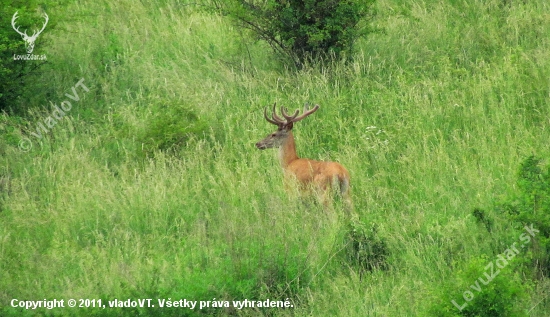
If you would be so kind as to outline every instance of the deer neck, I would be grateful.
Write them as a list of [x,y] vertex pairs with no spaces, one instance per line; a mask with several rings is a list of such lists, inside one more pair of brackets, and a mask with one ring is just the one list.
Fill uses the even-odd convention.
[[287,168],[289,164],[293,161],[298,159],[298,157],[296,153],[295,143],[293,135],[291,131],[290,130],[288,136],[279,149],[279,158],[281,165],[283,168]]

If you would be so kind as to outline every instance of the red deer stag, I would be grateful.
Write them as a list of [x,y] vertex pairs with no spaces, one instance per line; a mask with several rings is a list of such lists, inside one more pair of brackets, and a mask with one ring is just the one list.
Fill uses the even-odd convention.
[[319,105],[315,105],[312,109],[308,110],[306,104],[303,114],[298,117],[299,111],[297,109],[293,115],[288,115],[286,108],[281,107],[281,113],[284,118],[279,117],[276,113],[276,103],[273,103],[272,118],[270,119],[267,114],[267,106],[264,110],[264,116],[267,121],[277,126],[278,129],[256,144],[256,147],[261,150],[271,148],[279,148],[279,160],[287,178],[295,179],[298,183],[302,191],[306,191],[311,188],[320,192],[323,203],[327,206],[328,200],[327,194],[332,190],[337,190],[342,196],[346,204],[351,208],[351,201],[349,197],[350,177],[348,172],[341,164],[334,162],[318,161],[305,158],[299,158],[296,153],[295,142],[292,132],[293,124],[312,114],[319,109]]

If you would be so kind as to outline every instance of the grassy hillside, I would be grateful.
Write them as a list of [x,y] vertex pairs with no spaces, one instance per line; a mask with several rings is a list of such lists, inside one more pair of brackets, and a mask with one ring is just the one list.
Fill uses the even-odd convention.
[[[211,9],[205,1],[77,1],[47,12],[58,25],[36,47],[46,54],[49,62],[28,86],[25,101],[0,120],[0,314],[7,316],[196,316],[212,314],[222,316],[436,316],[464,316],[450,301],[463,305],[463,292],[469,289],[474,295],[470,308],[486,298],[469,288],[498,255],[520,240],[521,230],[499,206],[518,195],[517,177],[520,164],[531,155],[547,159],[550,152],[550,6],[543,0],[521,1],[488,0],[436,1],[378,0],[375,26],[379,31],[357,42],[355,54],[347,61],[306,67],[298,72],[285,68],[267,46]],[[350,225],[339,205],[328,209],[301,202],[285,190],[275,151],[258,151],[253,145],[274,128],[263,119],[263,107],[274,102],[295,109],[307,102],[320,104],[320,110],[294,127],[298,151],[302,157],[338,161],[351,172],[354,207],[359,219]],[[537,237],[518,254],[518,263],[503,268],[498,280],[482,288],[511,300],[502,304],[510,309],[503,316],[546,316],[550,308],[550,282],[543,275],[535,279],[521,262],[539,251]],[[11,307],[11,300],[100,299],[108,308],[65,308],[27,310]],[[215,308],[213,301],[288,300],[293,308]],[[160,308],[157,299],[212,301],[207,309]],[[109,308],[108,301],[151,298],[155,308]],[[57,121],[54,112],[66,100],[73,106]],[[366,260],[381,259],[380,267],[366,271]],[[487,220],[491,226],[478,222],[480,209]],[[50,129],[46,126],[50,116],[56,122]],[[39,123],[47,128],[39,137]]]

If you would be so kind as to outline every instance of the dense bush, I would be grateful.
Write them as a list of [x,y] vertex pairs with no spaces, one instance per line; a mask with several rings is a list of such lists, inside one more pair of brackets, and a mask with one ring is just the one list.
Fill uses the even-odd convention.
[[251,30],[260,38],[268,42],[274,50],[282,56],[289,57],[299,67],[308,60],[322,58],[333,55],[339,57],[342,53],[351,49],[354,41],[363,33],[368,33],[368,28],[358,28],[359,24],[364,18],[366,22],[372,17],[374,0],[273,0],[264,1],[243,0],[234,0],[225,2],[216,2],[219,8],[226,14],[237,21],[243,27]]
[[361,275],[368,271],[372,271],[376,269],[387,269],[388,267],[387,259],[389,255],[389,250],[386,241],[380,235],[375,224],[367,226],[359,222],[349,223],[344,242],[344,246],[345,264],[351,268],[355,269]]
[[202,136],[208,128],[207,124],[204,120],[200,119],[193,109],[186,105],[177,104],[167,101],[161,101],[153,106],[154,116],[147,124],[142,132],[138,137],[138,141],[143,144],[143,148],[148,156],[158,149],[163,151],[176,149],[180,146],[184,145],[188,140],[194,136]]

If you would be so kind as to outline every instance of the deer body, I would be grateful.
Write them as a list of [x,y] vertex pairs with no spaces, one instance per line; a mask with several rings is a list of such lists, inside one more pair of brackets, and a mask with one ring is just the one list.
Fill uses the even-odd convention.
[[303,158],[299,158],[296,153],[294,138],[291,131],[286,140],[279,149],[279,158],[281,165],[287,176],[295,177],[302,187],[314,185],[323,191],[330,189],[335,184],[339,185],[339,189],[342,194],[348,193],[349,185],[349,173],[343,166],[338,163],[332,162],[319,161]]
[[320,107],[317,105],[309,111],[305,109],[302,115],[298,117],[298,109],[291,117],[287,114],[285,109],[281,107],[281,112],[286,120],[284,120],[275,114],[275,106],[274,104],[272,119],[268,118],[265,110],[264,115],[267,121],[278,126],[278,130],[268,136],[256,144],[257,149],[279,148],[279,160],[287,179],[295,179],[302,191],[307,192],[312,189],[318,191],[324,203],[327,204],[330,191],[335,189],[350,205],[349,195],[350,177],[348,172],[341,164],[334,162],[318,161],[305,158],[299,158],[296,152],[296,147],[294,138],[292,132],[293,124],[316,111]]

